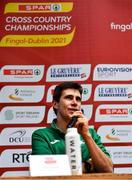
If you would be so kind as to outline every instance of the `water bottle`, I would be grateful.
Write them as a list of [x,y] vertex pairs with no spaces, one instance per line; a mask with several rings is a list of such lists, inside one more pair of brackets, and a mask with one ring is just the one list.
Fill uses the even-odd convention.
[[81,175],[82,173],[82,162],[80,142],[80,135],[78,133],[76,128],[69,128],[68,127],[67,132],[65,136],[66,148],[66,154],[68,155],[71,169],[72,175]]

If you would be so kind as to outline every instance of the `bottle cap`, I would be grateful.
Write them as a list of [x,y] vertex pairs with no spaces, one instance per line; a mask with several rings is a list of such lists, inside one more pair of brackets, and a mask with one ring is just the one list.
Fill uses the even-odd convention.
[[77,128],[72,128],[74,127],[70,128],[67,128],[67,133],[70,132],[77,132]]

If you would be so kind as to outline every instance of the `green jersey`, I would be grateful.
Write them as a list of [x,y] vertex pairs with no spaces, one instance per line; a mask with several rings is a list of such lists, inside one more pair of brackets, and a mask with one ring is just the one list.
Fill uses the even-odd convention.
[[[65,133],[64,133],[57,128],[56,123],[54,120],[51,125],[51,127],[44,128],[36,130],[32,135],[32,154],[35,155],[48,155],[53,154],[51,155],[60,154],[66,154],[65,141]],[[110,156],[106,149],[101,142],[100,137],[93,128],[90,128],[89,131],[93,139],[98,146],[106,155],[110,157]],[[81,143],[82,161],[84,162],[89,160],[90,156],[90,154],[89,150],[82,137],[80,135]]]

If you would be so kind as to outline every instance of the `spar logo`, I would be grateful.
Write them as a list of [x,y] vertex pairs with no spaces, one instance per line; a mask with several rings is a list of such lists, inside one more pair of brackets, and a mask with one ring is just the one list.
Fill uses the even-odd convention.
[[31,11],[35,12],[34,11],[36,12],[39,11],[55,11],[56,12],[61,11],[61,4],[51,4],[49,3],[45,4],[47,3],[43,4],[39,4],[35,3],[37,4],[29,4],[21,5],[21,3],[18,7],[19,11],[28,11],[26,12]]
[[23,76],[36,75],[40,75],[41,73],[42,72],[38,69],[33,69],[35,70],[31,69],[4,69],[3,74],[6,75],[19,75]]
[[[106,109],[99,109],[100,116],[101,115],[128,115],[128,109],[126,108],[108,108]],[[130,110],[131,112],[132,114],[132,109]]]
[[36,65],[38,66],[32,65],[5,65],[7,66],[3,66],[0,70],[1,77],[0,81],[3,82],[37,82],[41,80],[44,74],[44,66],[42,65]]
[[6,75],[33,75],[33,70],[31,69],[4,69],[4,70],[3,74]]
[[99,105],[96,110],[95,117],[95,121],[98,122],[122,122],[120,121],[125,122],[132,122],[132,105],[130,104],[111,104],[113,105],[109,104],[101,104],[103,105]]

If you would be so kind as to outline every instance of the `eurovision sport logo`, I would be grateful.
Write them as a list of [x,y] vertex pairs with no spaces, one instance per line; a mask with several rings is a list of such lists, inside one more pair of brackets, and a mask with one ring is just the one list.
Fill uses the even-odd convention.
[[93,80],[98,81],[131,81],[132,79],[132,64],[98,64],[94,69]]

